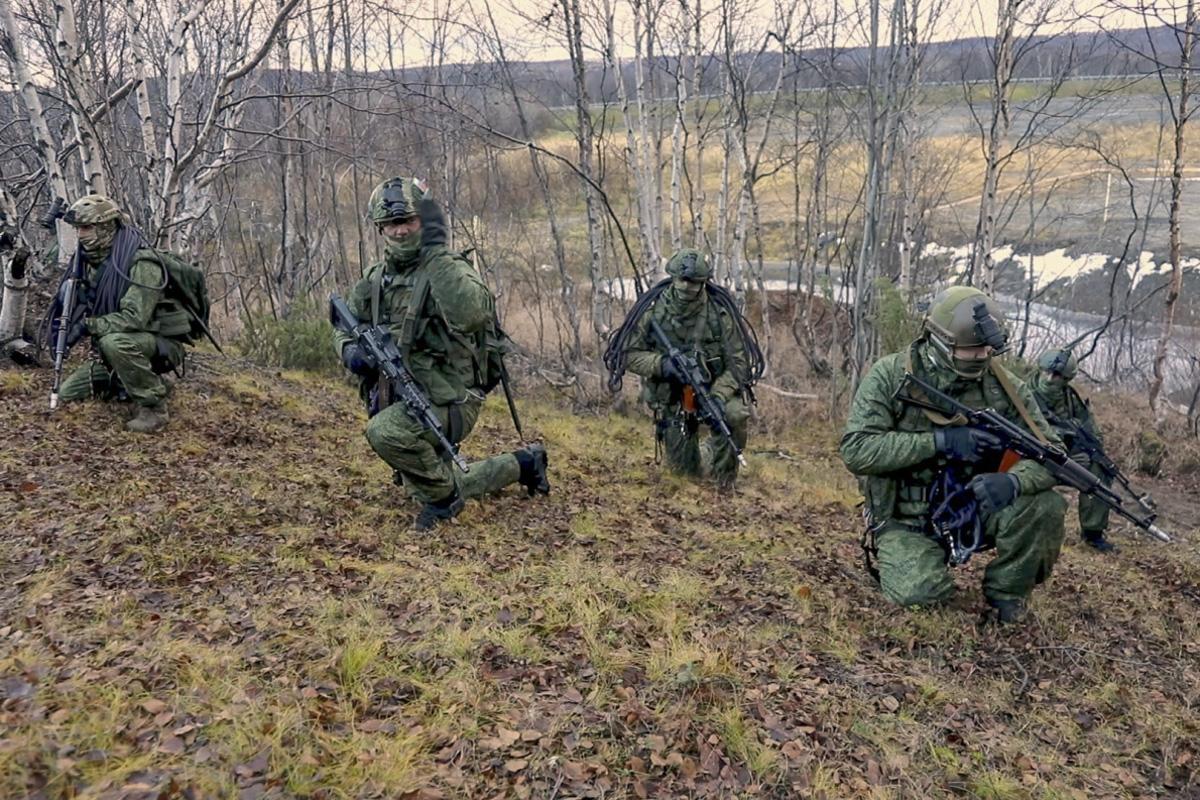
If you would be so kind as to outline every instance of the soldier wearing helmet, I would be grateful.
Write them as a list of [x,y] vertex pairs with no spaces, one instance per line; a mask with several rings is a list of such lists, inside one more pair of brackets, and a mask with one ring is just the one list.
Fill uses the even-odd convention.
[[[1073,457],[1082,463],[1107,486],[1112,486],[1113,477],[1090,457],[1089,451],[1077,441],[1075,425],[1083,429],[1102,445],[1103,439],[1089,405],[1071,384],[1078,371],[1078,360],[1070,349],[1055,349],[1043,353],[1038,360],[1038,370],[1030,383],[1039,404],[1048,417],[1057,420],[1056,430]],[[1083,542],[1101,552],[1115,551],[1115,546],[1106,539],[1109,517],[1109,507],[1086,493],[1079,493],[1078,516]]]
[[[490,381],[484,373],[496,331],[494,298],[475,270],[461,256],[448,250],[445,218],[421,179],[396,177],[378,184],[369,198],[367,216],[384,240],[384,259],[370,267],[348,295],[347,304],[361,321],[387,327],[436,411],[448,438],[456,445],[474,428]],[[519,482],[531,495],[549,493],[547,452],[540,444],[473,463],[466,474],[455,469],[407,412],[403,403],[391,404],[391,387],[380,383],[377,366],[349,335],[335,330],[335,347],[345,366],[360,378],[360,388],[370,416],[365,435],[374,451],[393,468],[396,480],[423,504],[413,527],[425,532],[460,513],[466,500]]]
[[75,311],[67,339],[69,345],[89,335],[95,358],[66,377],[58,396],[65,402],[95,397],[101,399],[126,399],[136,404],[136,413],[125,425],[132,432],[151,433],[162,429],[169,420],[166,399],[169,387],[163,376],[184,362],[183,345],[191,331],[191,317],[178,301],[167,295],[168,273],[164,255],[149,247],[136,227],[126,223],[116,202],[102,195],[90,193],[71,204],[62,219],[76,229],[79,245],[66,274],[80,280],[76,295]]
[[972,408],[992,407],[1016,423],[1053,442],[1060,440],[1041,415],[1031,390],[993,359],[1008,347],[1001,310],[991,298],[974,288],[958,286],[942,291],[933,300],[923,324],[923,335],[905,351],[886,356],[873,365],[857,390],[841,444],[841,454],[849,470],[858,476],[865,496],[870,529],[863,548],[877,561],[880,586],[887,599],[903,607],[931,605],[949,600],[956,588],[947,566],[948,553],[933,531],[932,518],[953,502],[962,512],[961,524],[976,526],[983,549],[994,547],[997,553],[984,571],[983,590],[990,614],[1004,624],[1022,619],[1033,587],[1048,578],[1062,544],[1065,501],[1053,491],[1054,477],[1036,462],[1021,461],[1002,472],[1001,444],[998,438],[923,407],[904,381],[909,372]]
[[750,388],[755,377],[756,345],[751,344],[753,334],[725,290],[710,282],[711,270],[703,252],[685,247],[672,255],[666,266],[667,278],[640,297],[612,341],[605,358],[615,377],[609,384],[619,388],[620,374],[626,369],[641,377],[642,397],[656,416],[656,440],[665,453],[668,466],[682,475],[711,477],[720,489],[732,488],[739,469],[737,453],[725,437],[711,434],[701,442],[701,417],[686,408],[687,377],[677,371],[650,329],[651,320],[657,321],[672,344],[694,359],[707,379],[706,391],[714,398],[740,451],[746,446],[749,417]]

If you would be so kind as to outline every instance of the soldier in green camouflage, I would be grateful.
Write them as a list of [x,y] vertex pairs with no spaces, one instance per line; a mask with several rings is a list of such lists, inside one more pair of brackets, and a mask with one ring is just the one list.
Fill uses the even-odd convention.
[[[1088,404],[1070,383],[1077,374],[1078,360],[1069,349],[1046,351],[1038,360],[1038,371],[1030,382],[1040,407],[1058,422],[1055,429],[1074,459],[1082,463],[1108,487],[1112,487],[1112,476],[1090,457],[1088,451],[1080,446],[1073,425],[1078,425],[1102,445],[1103,439]],[[1101,552],[1113,551],[1116,547],[1105,538],[1109,520],[1109,507],[1087,493],[1079,493],[1078,514],[1083,542]]]
[[[473,267],[448,247],[444,215],[420,179],[390,178],[375,188],[368,202],[368,217],[386,241],[384,260],[371,266],[346,298],[349,308],[361,321],[385,326],[406,358],[410,370],[432,404],[449,440],[457,445],[473,430],[483,403],[488,340],[495,318],[494,298]],[[370,417],[365,434],[374,451],[393,468],[398,481],[423,505],[413,526],[423,532],[459,514],[467,500],[518,482],[531,494],[549,494],[547,453],[540,444],[473,463],[465,474],[455,469],[424,428],[409,416],[403,403],[389,404],[390,387],[379,385],[377,370],[369,355],[346,333],[335,330],[335,346],[345,366],[359,377]]]
[[127,398],[136,404],[136,413],[126,424],[127,431],[152,433],[164,428],[169,419],[166,401],[169,387],[163,376],[184,362],[184,340],[191,328],[191,316],[177,301],[167,295],[168,271],[156,252],[147,245],[136,228],[126,224],[116,203],[103,195],[90,194],[73,202],[62,219],[76,228],[79,248],[71,267],[82,280],[77,290],[77,313],[68,332],[68,345],[90,335],[95,359],[71,373],[64,381],[58,396],[64,403],[93,397],[106,400]]
[[1006,347],[999,307],[980,291],[967,287],[952,287],[935,297],[924,322],[924,333],[907,351],[886,356],[873,365],[857,390],[841,444],[841,454],[849,470],[860,477],[875,545],[880,586],[887,599],[903,607],[932,605],[950,599],[956,587],[947,566],[948,550],[935,534],[932,518],[944,499],[954,497],[953,505],[964,501],[969,526],[978,522],[984,546],[994,546],[997,553],[984,572],[983,593],[996,618],[1005,623],[1021,620],[1034,586],[1048,579],[1062,544],[1065,501],[1052,490],[1056,480],[1036,462],[1022,460],[1001,472],[1001,442],[997,437],[906,401],[905,377],[908,371],[971,408],[991,407],[1046,441],[1060,442],[1041,414],[1031,391],[991,358]]
[[735,451],[722,436],[708,436],[701,445],[699,434],[700,422],[694,414],[685,414],[682,403],[683,376],[674,373],[671,363],[650,333],[650,319],[657,320],[672,343],[693,356],[710,378],[709,391],[722,409],[739,450],[746,446],[749,415],[746,395],[748,370],[746,354],[730,311],[714,301],[705,287],[712,274],[705,256],[699,250],[683,249],[672,255],[665,269],[672,283],[640,320],[629,341],[626,353],[628,370],[642,377],[642,396],[656,416],[656,434],[663,445],[668,465],[679,474],[712,477],[720,488],[728,489],[734,484],[739,466]]

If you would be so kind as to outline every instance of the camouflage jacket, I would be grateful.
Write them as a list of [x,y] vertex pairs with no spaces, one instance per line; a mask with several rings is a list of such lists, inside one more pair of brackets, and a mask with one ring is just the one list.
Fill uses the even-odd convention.
[[[93,337],[101,337],[114,333],[151,333],[168,338],[183,336],[190,331],[191,317],[175,300],[167,296],[165,269],[152,250],[139,249],[134,255],[129,274],[130,282],[115,311],[101,316],[88,318],[85,323],[88,331]],[[104,266],[88,263],[84,271],[82,290],[90,296],[98,285]]]
[[662,364],[665,354],[658,346],[650,330],[650,319],[658,321],[669,339],[681,350],[694,356],[710,378],[710,392],[725,403],[741,393],[748,368],[745,355],[736,328],[736,322],[721,308],[707,297],[700,303],[698,312],[681,313],[683,305],[675,300],[673,290],[669,288],[643,316],[630,342],[627,355],[627,369],[642,378],[642,397],[652,408],[663,410],[679,400],[673,397],[670,383],[662,379]]
[[[1089,405],[1071,385],[1055,386],[1043,380],[1039,374],[1029,382],[1040,407],[1062,423],[1074,423],[1092,435],[1103,446],[1103,439]],[[1055,430],[1068,448],[1075,452],[1076,446],[1074,428],[1068,424],[1056,425]]]
[[[494,299],[475,270],[457,254],[442,246],[422,248],[420,258],[408,263],[395,263],[386,259],[370,267],[363,278],[356,283],[347,299],[347,305],[360,320],[388,327],[398,347],[407,356],[409,368],[435,405],[447,405],[464,401],[469,392],[482,397],[480,386],[485,334],[494,319]],[[352,337],[335,329],[335,347],[339,354]]]
[[[964,380],[935,367],[923,341],[913,345],[912,352],[887,355],[874,364],[857,389],[839,450],[848,469],[858,476],[874,521],[889,519],[923,520],[928,512],[928,490],[948,464],[936,451],[934,431],[937,426],[922,409],[897,397],[910,360],[921,377],[971,408],[992,408],[1024,427],[1021,416],[993,372],[1005,369],[993,360],[990,371],[978,380]],[[1022,460],[1009,471],[1017,477],[1023,495],[1047,490],[1056,483],[1052,475],[1037,462]],[[1062,444],[1053,430],[1043,419],[1030,388],[1008,372],[1004,373],[1046,438],[1056,444]],[[996,471],[999,463],[960,468],[959,479],[965,481],[977,473]]]

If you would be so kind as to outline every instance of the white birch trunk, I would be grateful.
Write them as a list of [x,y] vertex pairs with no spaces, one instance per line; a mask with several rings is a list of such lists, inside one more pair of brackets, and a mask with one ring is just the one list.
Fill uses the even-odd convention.
[[[65,178],[60,165],[56,144],[51,135],[22,44],[23,34],[19,28],[12,9],[11,0],[0,0],[0,25],[7,37],[8,46],[5,52],[21,95],[38,150],[41,155],[52,197],[60,197],[66,199],[69,195]],[[57,226],[58,251],[60,263],[65,261],[75,249],[75,240],[72,228],[60,221]]]
[[71,110],[72,125],[75,133],[84,182],[88,192],[107,195],[108,189],[103,164],[103,155],[98,135],[89,116],[89,109],[95,104],[94,95],[81,71],[78,35],[73,0],[53,0],[56,23],[56,40],[55,45],[62,71],[62,83],[66,89],[66,98]]

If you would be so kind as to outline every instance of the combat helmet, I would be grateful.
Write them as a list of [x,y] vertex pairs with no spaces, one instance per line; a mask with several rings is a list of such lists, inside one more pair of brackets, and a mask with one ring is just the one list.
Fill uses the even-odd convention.
[[392,177],[375,186],[368,201],[367,215],[372,222],[378,226],[388,222],[405,220],[417,214],[416,203],[428,193],[428,187],[424,180],[417,178],[406,178]]
[[97,225],[113,220],[120,220],[122,215],[119,206],[111,199],[106,196],[98,194],[88,194],[75,201],[68,209],[63,217],[64,221],[72,226],[91,225]]
[[696,249],[686,248],[678,251],[669,259],[665,270],[668,275],[690,281],[700,282],[707,281],[711,276],[711,269],[703,253]]
[[980,290],[965,286],[954,286],[939,292],[934,298],[924,319],[923,329],[938,361],[961,377],[978,378],[986,368],[988,359],[964,359],[956,357],[955,348],[988,345],[992,348],[991,355],[1001,354],[1008,349],[1008,336],[1004,326],[1003,315],[997,303]]
[[1054,374],[1061,375],[1066,381],[1070,381],[1076,376],[1078,369],[1078,359],[1068,347],[1045,352],[1038,359],[1038,369]]

